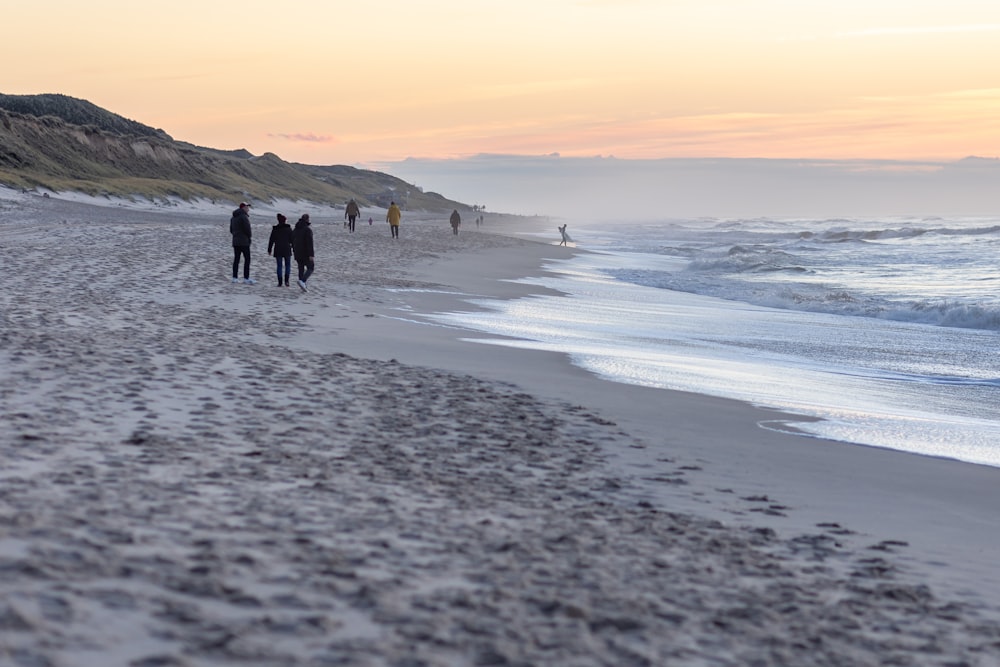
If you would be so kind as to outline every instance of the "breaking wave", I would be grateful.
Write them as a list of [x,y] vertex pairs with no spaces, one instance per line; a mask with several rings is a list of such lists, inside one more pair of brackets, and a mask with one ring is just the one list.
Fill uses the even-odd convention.
[[[607,273],[616,279],[643,286],[699,294],[766,307],[841,315],[877,318],[886,320],[949,327],[1000,331],[1000,306],[990,304],[970,303],[952,299],[883,299],[845,289],[829,289],[819,285],[799,284],[777,284],[721,280],[709,274],[700,274],[696,271],[675,273],[647,270],[611,270]],[[780,269],[775,268],[779,262],[747,262],[741,266],[747,271],[781,270],[808,271],[802,267],[787,265]],[[732,270],[733,264],[727,260],[698,262],[702,268],[726,266]]]

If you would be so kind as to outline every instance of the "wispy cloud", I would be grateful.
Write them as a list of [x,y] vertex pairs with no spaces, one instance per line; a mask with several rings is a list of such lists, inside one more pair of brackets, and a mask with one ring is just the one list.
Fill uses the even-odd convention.
[[269,137],[295,142],[332,144],[338,142],[335,137],[328,135],[318,135],[311,133],[268,133]]
[[1000,31],[1000,24],[992,23],[988,24],[976,24],[940,26],[879,27],[835,33],[837,38],[855,38],[889,36],[905,36],[914,35],[968,33],[983,32],[995,32]]
[[842,159],[868,156],[899,159],[960,158],[968,155],[995,154],[1000,141],[1000,120],[994,112],[1000,102],[1000,91],[989,89],[947,91],[938,95],[873,98],[856,98],[834,108],[789,112],[759,113],[719,113],[627,119],[583,117],[560,119],[560,123],[527,125],[496,128],[466,127],[464,132],[442,132],[424,142],[428,154],[466,154],[470,145],[482,151],[541,155],[556,151],[566,156],[610,155],[640,159],[663,157],[749,157]]

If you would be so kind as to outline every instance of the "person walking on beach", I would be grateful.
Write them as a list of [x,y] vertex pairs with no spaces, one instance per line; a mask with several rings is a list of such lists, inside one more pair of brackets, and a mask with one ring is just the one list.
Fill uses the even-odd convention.
[[561,241],[559,245],[566,246],[568,239],[568,235],[566,231],[567,223],[564,223],[562,226],[558,227],[561,235]]
[[232,237],[232,244],[234,251],[234,258],[232,268],[232,283],[240,282],[238,276],[241,255],[243,259],[243,284],[253,284],[257,281],[250,279],[250,249],[252,238],[252,230],[249,217],[250,204],[242,201],[237,209],[233,211],[230,223],[230,230]]
[[345,217],[348,221],[348,226],[351,233],[355,232],[355,221],[360,214],[360,210],[359,206],[353,198],[352,198],[346,206]]
[[289,286],[291,257],[292,253],[293,231],[290,225],[286,223],[287,218],[283,214],[277,213],[277,223],[272,228],[268,243],[268,254],[273,256],[276,260],[278,286]]
[[390,226],[392,238],[397,239],[399,238],[399,226],[401,219],[401,212],[398,206],[392,201],[388,210],[386,219]]
[[298,284],[302,291],[307,291],[307,281],[314,270],[314,254],[313,235],[310,224],[309,214],[303,214],[297,222],[293,231],[293,253],[298,269]]
[[458,213],[457,209],[454,209],[450,217],[450,223],[453,230],[453,235],[458,235],[461,222],[461,218],[459,213]]

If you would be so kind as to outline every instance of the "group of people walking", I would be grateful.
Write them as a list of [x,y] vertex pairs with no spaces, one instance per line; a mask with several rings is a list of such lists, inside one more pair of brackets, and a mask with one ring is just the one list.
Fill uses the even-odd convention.
[[287,218],[281,213],[277,214],[278,224],[273,226],[268,243],[268,254],[276,258],[278,286],[289,286],[290,270],[290,259],[294,256],[298,269],[298,285],[303,291],[307,291],[307,281],[315,269],[313,235],[309,215],[304,213],[296,223],[294,229],[286,222]]
[[[293,227],[287,223],[287,217],[279,213],[277,217],[277,224],[273,226],[268,242],[267,252],[276,259],[277,286],[289,286],[292,256],[298,265],[298,285],[302,291],[307,291],[307,281],[315,269],[313,236],[309,215],[304,213]],[[234,253],[232,272],[232,283],[240,282],[239,275],[240,261],[243,260],[243,284],[255,284],[256,281],[250,278],[250,247],[252,239],[252,229],[249,218],[250,203],[241,202],[238,208],[233,212],[230,223]]]
[[[269,237],[267,251],[276,261],[277,286],[289,286],[291,271],[291,258],[295,259],[298,269],[298,285],[303,291],[307,291],[307,282],[315,268],[313,235],[308,214],[303,214],[293,227],[287,223],[287,217],[278,212],[277,223],[273,226]],[[249,215],[250,204],[242,201],[237,209],[233,211],[230,224],[234,254],[232,269],[232,283],[256,284],[250,277],[250,252],[252,233]],[[398,239],[402,212],[393,200],[388,208],[386,218],[393,239]],[[357,219],[360,215],[360,208],[353,198],[347,205],[345,211],[345,227],[354,232]],[[450,221],[454,235],[458,234],[462,219],[456,208],[451,214]],[[243,277],[241,282],[239,275],[241,259],[243,266]],[[373,219],[369,218],[370,226]]]

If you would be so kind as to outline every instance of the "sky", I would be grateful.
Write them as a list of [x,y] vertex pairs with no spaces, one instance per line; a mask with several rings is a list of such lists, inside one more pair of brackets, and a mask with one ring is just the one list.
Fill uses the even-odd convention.
[[1000,2],[985,0],[290,0],[173,0],[167,4],[116,0],[34,0],[4,7],[0,94],[60,93],[83,99],[197,145],[273,153],[296,163],[365,165],[414,158],[451,159],[487,154],[647,159],[707,157],[925,160],[1000,155]]

